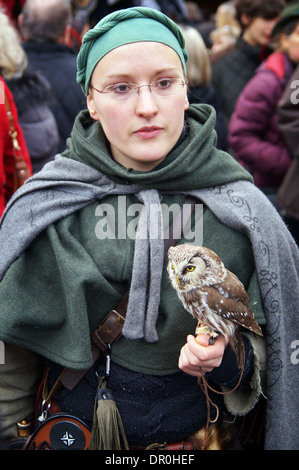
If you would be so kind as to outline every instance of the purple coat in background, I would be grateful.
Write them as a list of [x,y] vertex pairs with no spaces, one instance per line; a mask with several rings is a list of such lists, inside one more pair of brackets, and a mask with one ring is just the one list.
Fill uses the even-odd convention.
[[294,69],[293,65],[285,54],[281,52],[271,54],[257,70],[255,75],[244,88],[236,104],[235,110],[230,120],[228,137],[230,147],[235,158],[252,173],[256,185],[262,189],[269,188],[277,188],[281,182],[291,162],[291,157],[278,126],[277,107],[285,87]]

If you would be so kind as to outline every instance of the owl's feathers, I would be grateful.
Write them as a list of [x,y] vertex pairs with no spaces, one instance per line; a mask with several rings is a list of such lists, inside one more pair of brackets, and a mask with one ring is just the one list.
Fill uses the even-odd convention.
[[249,306],[249,297],[242,283],[233,273],[226,269],[220,257],[214,252],[206,247],[182,244],[170,248],[168,252],[169,263],[167,268],[170,281],[187,311],[198,320],[198,324],[209,327],[213,332],[220,333],[229,338],[231,344],[237,355],[239,365],[243,356],[240,347],[240,330],[244,328],[258,335],[262,335],[261,329],[257,323]]

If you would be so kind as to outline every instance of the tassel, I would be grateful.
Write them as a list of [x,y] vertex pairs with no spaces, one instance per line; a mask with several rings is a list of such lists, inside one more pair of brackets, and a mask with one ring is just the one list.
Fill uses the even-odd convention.
[[95,403],[93,422],[89,447],[89,450],[121,450],[121,446],[122,444],[127,451],[129,449],[122,421],[111,391],[106,388],[106,377],[101,377],[99,380]]

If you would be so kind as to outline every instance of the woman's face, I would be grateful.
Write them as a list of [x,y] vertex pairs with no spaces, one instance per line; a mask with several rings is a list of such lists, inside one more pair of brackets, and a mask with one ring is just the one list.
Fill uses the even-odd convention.
[[[112,155],[117,162],[127,168],[131,168],[137,171],[149,171],[165,159],[167,155],[177,142],[181,134],[184,123],[184,113],[189,105],[187,98],[187,86],[181,86],[178,93],[174,96],[162,97],[150,92],[149,88],[146,86],[139,89],[129,101],[114,102],[111,93],[100,93],[91,88],[87,99],[87,103],[90,114],[93,119],[100,121],[106,136],[110,143]],[[184,75],[180,59],[174,50],[163,44],[152,42],[142,42],[129,44],[116,48],[104,56],[97,65],[92,76],[91,85],[101,91],[108,86],[119,84],[134,83],[138,85],[146,85],[162,78],[180,78],[185,81]]]
[[299,64],[299,20],[293,32],[289,35],[283,34],[281,40],[282,47],[289,57],[294,63]]

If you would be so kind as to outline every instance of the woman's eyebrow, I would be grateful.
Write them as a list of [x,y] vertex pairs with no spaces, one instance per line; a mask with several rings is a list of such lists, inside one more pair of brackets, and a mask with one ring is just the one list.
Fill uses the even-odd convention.
[[123,73],[118,73],[114,74],[110,74],[103,76],[103,79],[111,80],[115,80],[126,79],[133,77],[129,74]]
[[[104,80],[131,80],[135,77],[130,73],[112,73],[104,76],[103,77]],[[178,68],[176,67],[166,67],[168,68],[159,69],[152,72],[152,76],[161,75],[159,74],[174,72],[174,71],[179,72]]]

